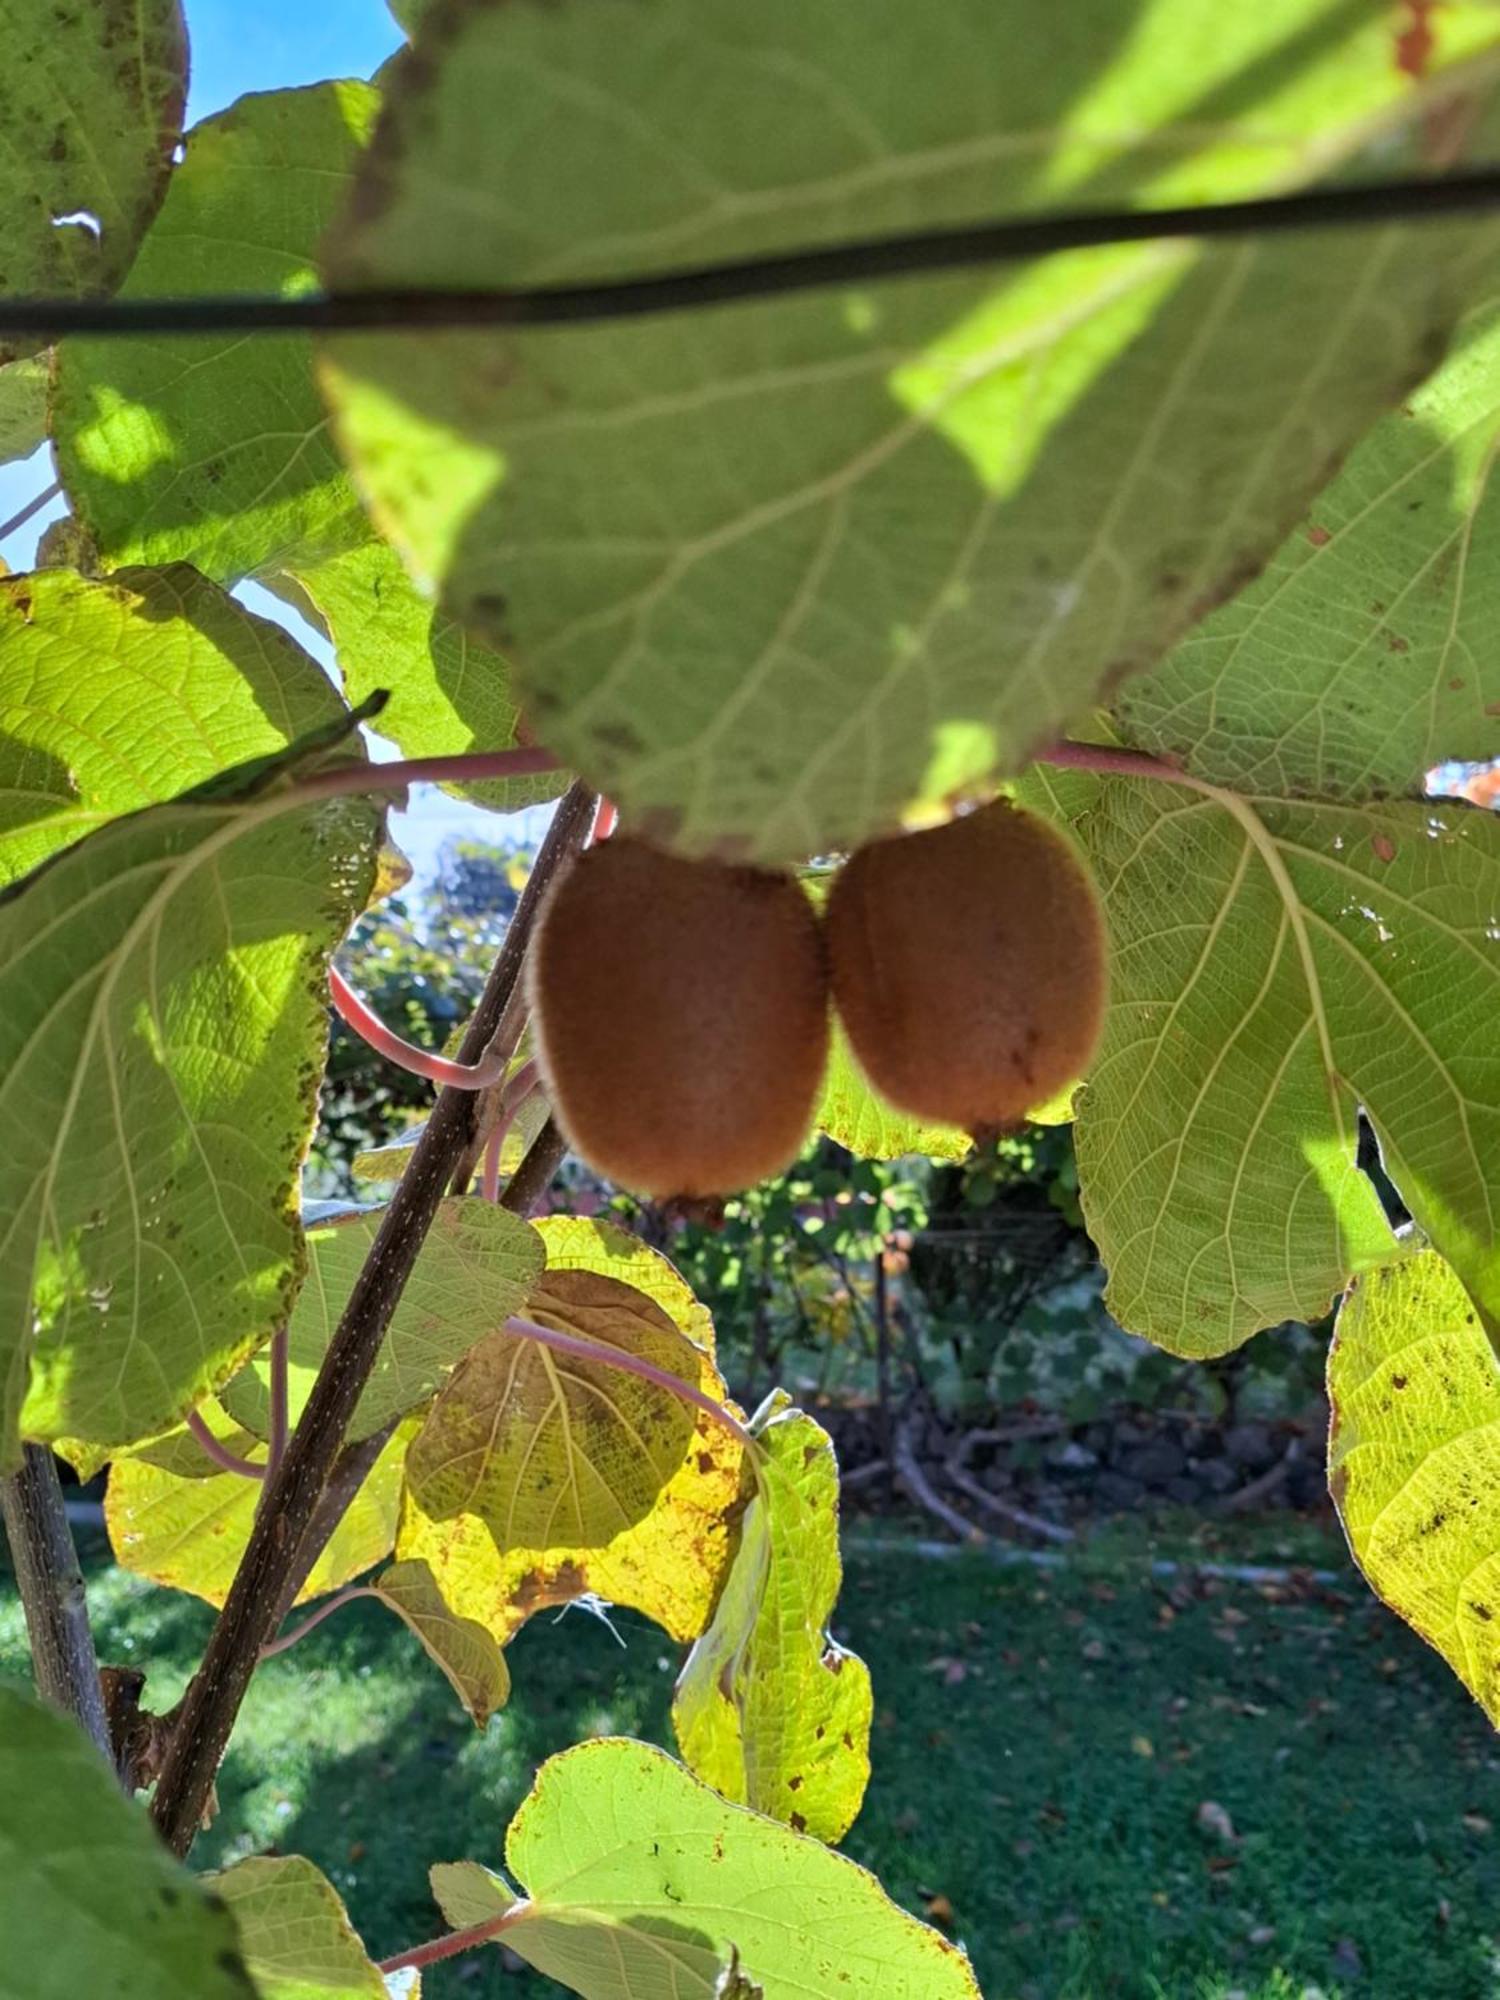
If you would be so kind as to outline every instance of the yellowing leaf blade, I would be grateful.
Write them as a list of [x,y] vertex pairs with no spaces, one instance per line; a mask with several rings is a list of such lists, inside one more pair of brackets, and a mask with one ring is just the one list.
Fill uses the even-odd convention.
[[[213,1467],[189,1433],[180,1430],[142,1455],[117,1458],[111,1466],[104,1514],[115,1559],[126,1569],[222,1606],[249,1540],[262,1490],[261,1482]],[[410,1424],[397,1430],[380,1454],[297,1596],[298,1604],[338,1589],[389,1555],[395,1539],[404,1462],[414,1429]],[[248,1432],[214,1425],[224,1445],[252,1463],[265,1463],[265,1444]],[[195,1451],[209,1469],[200,1474],[192,1462]]]
[[688,1768],[725,1796],[831,1843],[840,1840],[858,1813],[870,1772],[871,1683],[865,1663],[830,1640],[825,1629],[840,1588],[837,1467],[828,1435],[801,1410],[780,1410],[757,1433],[756,1493],[745,1509],[736,1554],[711,1625],[694,1645],[675,1690],[672,1724]]
[[[521,1336],[494,1333],[469,1356],[435,1406],[411,1459],[397,1556],[427,1561],[450,1608],[479,1622],[504,1643],[534,1611],[590,1593],[635,1606],[685,1640],[703,1630],[729,1554],[730,1525],[740,1491],[741,1447],[725,1426],[659,1386],[602,1363],[547,1353]],[[671,1265],[612,1226],[553,1217],[537,1225],[548,1249],[549,1272],[528,1303],[526,1315],[605,1345],[616,1342],[722,1403],[726,1392],[711,1358],[682,1327],[698,1324],[702,1310]]]
[[428,1565],[417,1560],[396,1563],[378,1578],[373,1587],[378,1597],[406,1623],[450,1682],[478,1728],[483,1729],[492,1714],[506,1703],[510,1688],[510,1678],[503,1654],[493,1636],[476,1621],[455,1615],[444,1600]]
[[1456,1275],[1434,1250],[1423,1249],[1356,1282],[1341,1307],[1327,1366],[1333,1417],[1329,1448],[1329,1484],[1353,1553],[1372,1588],[1446,1660],[1495,1724],[1500,1725],[1500,1374],[1482,1316]]

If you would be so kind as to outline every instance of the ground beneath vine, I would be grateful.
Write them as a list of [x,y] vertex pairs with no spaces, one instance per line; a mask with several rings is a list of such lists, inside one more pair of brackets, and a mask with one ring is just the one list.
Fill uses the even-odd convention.
[[[1500,1990],[1500,1755],[1483,1717],[1438,1660],[1371,1599],[1325,1528],[1283,1516],[1204,1531],[1188,1520],[1120,1523],[1054,1569],[851,1549],[838,1633],[871,1661],[877,1694],[874,1784],[847,1846],[904,1903],[941,1921],[971,1949],[987,2000],[1356,2000],[1491,2000]],[[676,1652],[628,1613],[609,1627],[584,1611],[536,1620],[511,1649],[515,1699],[480,1738],[405,1633],[373,1604],[355,1603],[258,1676],[220,1784],[221,1816],[195,1855],[202,1866],[269,1848],[308,1854],[336,1881],[372,1950],[385,1954],[442,1928],[425,1887],[428,1861],[469,1857],[501,1866],[503,1829],[540,1759],[582,1736],[622,1731],[669,1742],[667,1710]],[[95,1552],[90,1585],[105,1658],[160,1663],[147,1697],[173,1700],[210,1624],[208,1609],[127,1578]],[[555,1990],[491,1950],[429,1972],[426,2000],[532,2000]],[[1303,1574],[1267,1588],[1150,1571],[1160,1560],[1253,1562],[1336,1571],[1332,1585]],[[0,1578],[0,1674],[26,1670],[19,1612]]]

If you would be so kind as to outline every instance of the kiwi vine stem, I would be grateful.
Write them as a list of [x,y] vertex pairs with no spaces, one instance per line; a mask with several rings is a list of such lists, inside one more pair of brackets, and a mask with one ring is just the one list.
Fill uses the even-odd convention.
[[[470,783],[546,773],[561,768],[551,752],[536,748],[519,748],[503,751],[467,753],[386,763],[338,765],[296,781],[286,796],[291,803],[377,791],[398,790],[417,782]],[[1033,753],[1033,762],[1100,773],[1171,782],[1202,790],[1205,784],[1170,760],[1139,750],[1061,739]],[[604,801],[599,810],[593,839],[607,838],[615,823],[615,808]],[[338,983],[357,1009],[363,1006],[341,978]],[[425,1051],[415,1052],[429,1061],[438,1061]],[[350,1025],[362,1028],[361,1023],[350,1018]],[[470,1088],[484,1087],[471,1081]]]
[[77,1721],[113,1767],[115,1758],[88,1613],[84,1586],[52,1451],[44,1445],[25,1443],[18,1471],[0,1478],[0,1506],[26,1623],[36,1689],[45,1702]]
[[379,1597],[379,1591],[367,1585],[350,1585],[330,1597],[289,1632],[270,1641],[261,1648],[259,1658],[264,1661],[288,1650],[319,1625],[326,1618],[346,1604],[362,1597]]
[[280,1327],[273,1336],[269,1353],[269,1408],[267,1470],[269,1476],[279,1467],[289,1437],[289,1335],[286,1327]]
[[336,293],[80,298],[14,295],[0,300],[0,331],[50,342],[70,333],[96,337],[218,333],[400,331],[438,327],[555,326],[600,323],[802,293],[815,289],[980,268],[1082,248],[1176,238],[1211,240],[1339,226],[1365,226],[1484,214],[1500,203],[1500,171],[1487,167],[1461,172],[1293,190],[1222,202],[1134,208],[1066,209],[832,244],[590,283],[493,290],[392,288]]
[[[162,1764],[150,1814],[163,1840],[176,1853],[185,1855],[200,1824],[219,1765],[263,1646],[272,1639],[287,1581],[295,1571],[349,1426],[415,1262],[449,1187],[454,1167],[472,1138],[479,1099],[475,1092],[443,1089],[387,1209],[331,1339],[295,1431],[268,1485],[229,1593],[183,1701]],[[593,823],[597,800],[591,789],[575,782],[560,801],[459,1050],[459,1060],[471,1066],[485,1056],[517,988],[536,915],[550,883],[581,849]],[[305,797],[374,788],[367,768],[314,774],[297,789]]]
[[504,1079],[509,1053],[488,1056],[475,1065],[462,1064],[414,1045],[388,1028],[332,965],[328,974],[330,995],[335,1009],[346,1024],[375,1051],[408,1072],[447,1087],[472,1091],[486,1089]]
[[377,1963],[376,1969],[382,1976],[409,1969],[421,1969],[496,1938],[511,1925],[526,1906],[522,1903],[492,1919],[461,1929]]
[[196,1409],[187,1413],[185,1420],[186,1427],[210,1460],[224,1472],[257,1481],[264,1481],[267,1475],[267,1466],[253,1462],[233,1452],[215,1437],[205,1421]]
[[63,490],[61,483],[55,481],[35,495],[7,519],[0,523],[0,540],[4,540],[21,528],[54,499],[60,496]]
[[546,1194],[567,1150],[567,1140],[550,1113],[500,1195],[499,1205],[523,1217],[531,1216]]

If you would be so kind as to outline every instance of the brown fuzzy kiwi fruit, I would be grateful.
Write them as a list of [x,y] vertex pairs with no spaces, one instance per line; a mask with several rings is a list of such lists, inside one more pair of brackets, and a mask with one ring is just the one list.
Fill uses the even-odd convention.
[[1102,912],[1091,879],[1068,839],[1042,819],[1001,800],[932,830],[878,840],[856,852],[835,879],[825,916],[833,999],[859,1060],[877,1088],[901,1109],[984,1137],[1014,1125],[1085,1071],[1099,1039],[1107,992],[1107,944]]
[[829,1030],[827,974],[820,925],[806,893],[789,873],[676,858],[623,834],[587,851],[558,883],[544,907],[530,957],[530,989],[541,1066],[558,1122],[580,1155],[607,1177],[635,1191],[663,1199],[712,1197],[733,1192],[777,1172],[795,1158],[811,1124],[826,1059]]

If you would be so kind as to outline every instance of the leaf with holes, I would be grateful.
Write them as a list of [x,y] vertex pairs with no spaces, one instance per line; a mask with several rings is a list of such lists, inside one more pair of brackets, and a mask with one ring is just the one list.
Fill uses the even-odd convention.
[[365,902],[373,871],[379,815],[355,799],[296,804],[295,795],[269,789],[250,799],[184,799],[119,819],[55,857],[0,899],[0,1108],[8,1136],[0,1166],[0,1464],[14,1464],[20,1435],[118,1445],[166,1428],[264,1343],[289,1310],[305,1268],[296,1187],[315,1112],[327,1032],[326,971],[330,955]]
[[113,818],[172,798],[230,767],[286,749],[310,731],[346,713],[318,665],[275,625],[254,615],[183,563],[166,568],[123,570],[96,582],[59,568],[0,578],[0,883],[17,879],[52,853]]
[[230,1910],[238,1927],[241,1948],[261,2000],[387,2000],[387,1989],[351,1924],[341,1898],[326,1877],[311,1862],[296,1856],[252,1857],[205,1879],[208,1886]]
[[[66,296],[110,291],[123,277],[167,184],[181,127],[187,80],[187,37],[179,0],[82,0],[62,9],[49,0],[0,0],[0,45],[5,55],[6,200],[0,215],[0,292]],[[0,362],[29,347],[0,337]]]
[[[476,1198],[452,1197],[442,1202],[397,1305],[372,1372],[346,1434],[351,1442],[368,1436],[431,1398],[455,1364],[485,1333],[522,1309],[546,1262],[542,1240],[531,1226],[505,1209]],[[345,1213],[308,1230],[309,1273],[288,1323],[289,1413],[294,1425],[300,1416],[339,1319],[384,1220],[384,1210]],[[220,1392],[225,1409],[259,1438],[268,1435],[270,1358],[264,1350]]]
[[[1270,556],[1348,444],[1414,380],[1492,265],[1500,230],[1490,222],[1110,247],[953,275],[860,282],[588,326],[331,339],[324,372],[339,428],[374,514],[459,621],[515,655],[523,707],[541,740],[620,803],[634,829],[688,851],[790,861],[840,848],[1008,770],[1129,672],[1145,667]],[[1423,93],[1400,70],[1388,14],[1350,8],[1335,23],[1316,0],[1206,13],[1201,0],[1110,0],[1042,13],[1018,0],[871,0],[854,28],[843,0],[664,0],[648,12],[480,5],[438,13],[391,69],[387,109],[325,263],[336,287],[554,285],[647,274],[1072,206],[1204,202],[1281,189],[1326,172],[1382,135],[1384,166],[1421,150]],[[1433,14],[1432,70],[1486,109],[1493,94],[1500,19],[1467,4]]]
[[[188,561],[226,585],[254,575],[328,632],[352,703],[379,687],[390,693],[379,728],[410,757],[509,747],[517,741],[518,716],[504,662],[421,599],[390,549],[376,539],[327,431],[327,418],[312,377],[310,342],[301,336],[196,338],[187,368],[181,339],[70,340],[61,347],[55,401],[58,460],[73,504],[109,562]],[[341,82],[249,96],[194,129],[167,200],[124,289],[131,296],[260,291],[290,295],[314,287],[316,245],[346,193],[377,108],[378,94],[365,83]],[[462,788],[480,803],[509,809],[555,795],[563,781],[544,775]]]
[[870,1773],[871,1682],[865,1663],[833,1642],[825,1631],[842,1581],[838,1537],[838,1473],[830,1438],[810,1417],[783,1404],[754,1428],[762,1450],[754,1463],[755,1492],[744,1513],[735,1557],[711,1624],[690,1653],[673,1696],[673,1726],[688,1768],[725,1796],[832,1843],[842,1839],[858,1812]]
[[[262,1492],[261,1481],[213,1467],[189,1433],[181,1430],[140,1455],[118,1457],[111,1466],[104,1514],[114,1555],[122,1568],[222,1606],[247,1544]],[[413,1423],[400,1427],[385,1446],[295,1599],[298,1604],[340,1588],[389,1555],[394,1544],[405,1456],[417,1426]],[[253,1464],[265,1464],[264,1443],[237,1428],[221,1435],[221,1443]],[[202,1459],[206,1472],[191,1463],[195,1451]]]
[[1403,407],[1376,425],[1259,578],[1184,640],[1156,672],[1125,688],[1119,713],[1131,739],[1217,783],[1253,792],[1355,798],[1420,790],[1426,770],[1447,759],[1488,759],[1500,754],[1500,572],[1491,553],[1500,538],[1500,491],[1493,482],[1500,437],[1500,313],[1492,300],[1463,327],[1450,355]]
[[510,1677],[501,1649],[492,1634],[476,1621],[456,1615],[446,1603],[426,1562],[405,1560],[386,1569],[372,1586],[377,1596],[403,1620],[447,1678],[478,1728],[483,1729],[492,1714],[504,1705],[510,1693]]
[[[741,1447],[723,1426],[661,1386],[603,1362],[556,1353],[518,1335],[494,1332],[474,1349],[437,1401],[410,1458],[397,1555],[427,1561],[450,1608],[479,1622],[504,1643],[534,1611],[592,1593],[644,1610],[678,1638],[694,1638],[708,1620],[729,1553],[730,1516],[739,1496]],[[527,1303],[527,1318],[649,1363],[722,1403],[726,1392],[710,1355],[681,1329],[688,1310],[678,1299],[675,1312],[615,1271],[636,1261],[617,1245],[622,1232],[571,1222],[539,1224],[548,1248],[548,1272]],[[681,1288],[676,1272],[659,1259],[661,1290]]]
[[1473,1300],[1438,1253],[1424,1249],[1355,1283],[1340,1309],[1327,1366],[1332,1415],[1328,1462],[1330,1487],[1353,1553],[1374,1591],[1444,1657],[1495,1723],[1500,1726],[1500,1377],[1492,1344]]
[[229,1914],[157,1839],[144,1812],[122,1796],[114,1775],[71,1721],[0,1683],[0,1933],[7,1942],[0,1960],[0,2000],[82,2000],[83,1995],[120,1995],[122,2000],[167,2000],[168,1995],[203,2000],[257,2000]]
[[[1447,800],[1355,806],[1211,794],[1150,782],[1117,779],[1070,793],[1092,803],[1074,820],[1104,896],[1112,940],[1112,993],[1103,1042],[1077,1106],[1076,1143],[1084,1216],[1110,1274],[1109,1306],[1123,1325],[1186,1357],[1221,1353],[1273,1322],[1320,1317],[1351,1275],[1389,1258],[1396,1249],[1372,1185],[1355,1166],[1356,1112],[1362,1107],[1379,1139],[1384,1165],[1411,1211],[1489,1311],[1500,1314],[1500,1255],[1491,1203],[1500,1177],[1500,1047],[1492,1029],[1500,1003],[1500,821]],[[1050,782],[1038,774],[1023,789],[1032,804],[1046,802]]]
[[580,1745],[546,1762],[511,1825],[506,1844],[507,1866],[525,1887],[524,1898],[475,1862],[441,1865],[431,1870],[434,1892],[455,1927],[506,1917],[500,1941],[540,1972],[588,2000],[656,2000],[667,1991],[683,2000],[711,2000],[732,1961],[766,2000],[845,2000],[850,1994],[879,1995],[881,2000],[979,2000],[979,1990],[965,1953],[888,1900],[873,1875],[813,1840],[722,1799],[663,1753],[640,1742],[607,1739]]

